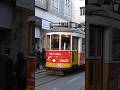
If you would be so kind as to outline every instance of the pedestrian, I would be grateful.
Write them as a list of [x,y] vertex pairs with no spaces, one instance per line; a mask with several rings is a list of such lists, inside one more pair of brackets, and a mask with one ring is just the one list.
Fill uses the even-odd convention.
[[45,67],[46,61],[46,52],[45,48],[42,48],[41,59],[42,57],[42,63],[43,67]]
[[40,61],[40,55],[41,57],[40,52],[41,54],[39,47],[39,45],[36,50],[36,58],[37,68],[38,70],[41,62]]
[[6,50],[5,48],[5,53],[3,54],[2,52],[0,55],[0,90],[12,90],[12,85],[13,87],[12,83],[13,85],[13,74],[14,76],[13,67],[13,61],[11,57],[9,56],[11,51],[8,47]]
[[26,73],[27,69],[25,68],[27,68],[26,61],[24,57],[24,56],[23,52],[18,52],[17,57],[16,64],[15,65],[16,79],[17,87],[16,85],[16,90],[25,90],[26,88],[26,79],[27,81],[26,77]]

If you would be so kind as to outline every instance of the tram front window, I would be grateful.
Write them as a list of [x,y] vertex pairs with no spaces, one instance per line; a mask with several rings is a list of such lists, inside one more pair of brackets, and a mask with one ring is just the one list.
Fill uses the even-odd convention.
[[59,50],[59,35],[55,34],[53,35],[51,35],[51,49],[54,50]]
[[61,49],[64,50],[70,50],[70,35],[61,35]]

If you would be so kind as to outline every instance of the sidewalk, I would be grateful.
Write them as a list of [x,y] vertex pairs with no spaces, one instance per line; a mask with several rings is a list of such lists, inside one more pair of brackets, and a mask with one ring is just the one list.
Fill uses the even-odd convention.
[[34,73],[36,74],[47,71],[45,70],[41,65],[39,69],[36,69],[38,70]]

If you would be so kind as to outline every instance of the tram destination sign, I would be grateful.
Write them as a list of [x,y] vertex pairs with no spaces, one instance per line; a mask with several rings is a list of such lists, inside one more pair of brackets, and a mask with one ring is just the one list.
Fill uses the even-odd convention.
[[80,28],[82,26],[80,24],[72,22],[61,22],[63,23],[59,22],[61,23],[52,23],[50,24],[50,28],[57,27],[62,27],[75,28]]
[[68,22],[63,22],[65,23],[51,23],[50,25],[51,29],[53,27],[68,27]]

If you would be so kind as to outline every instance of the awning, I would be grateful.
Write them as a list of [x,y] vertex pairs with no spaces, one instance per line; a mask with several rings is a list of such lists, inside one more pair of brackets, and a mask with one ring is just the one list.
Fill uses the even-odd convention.
[[28,17],[27,21],[30,22],[31,21],[35,22],[35,24],[36,26],[41,27],[42,25],[42,18],[35,16],[32,16]]

